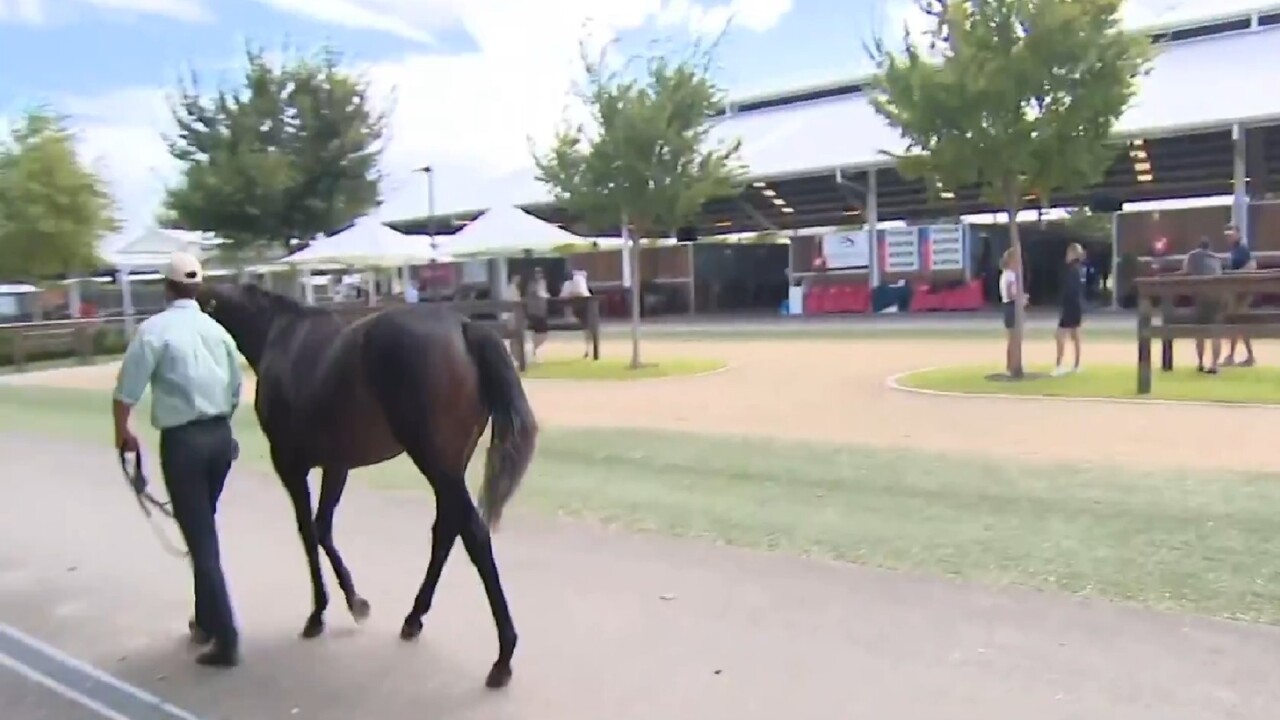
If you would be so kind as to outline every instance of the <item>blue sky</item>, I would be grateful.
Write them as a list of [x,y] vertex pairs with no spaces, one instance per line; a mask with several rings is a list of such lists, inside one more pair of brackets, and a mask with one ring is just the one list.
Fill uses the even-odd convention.
[[[548,138],[560,117],[577,61],[577,41],[617,39],[623,51],[639,49],[657,37],[697,37],[733,18],[731,33],[721,48],[722,81],[733,95],[749,94],[859,75],[867,71],[864,42],[883,29],[897,33],[903,22],[912,20],[911,0],[0,0],[0,118],[39,101],[67,113],[78,132],[84,157],[109,180],[130,231],[148,223],[165,188],[177,174],[161,142],[167,119],[164,94],[190,69],[209,82],[233,80],[247,41],[273,48],[334,45],[385,94],[395,91],[392,139],[384,160],[389,176],[385,217],[422,213],[425,189],[410,169],[428,163],[437,168],[437,210],[471,208],[529,165],[528,141]],[[1140,21],[1255,4],[1247,0],[1130,0]]]

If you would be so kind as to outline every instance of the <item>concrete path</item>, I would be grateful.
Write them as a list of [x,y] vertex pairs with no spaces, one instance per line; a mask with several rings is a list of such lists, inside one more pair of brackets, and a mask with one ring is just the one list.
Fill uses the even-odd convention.
[[[338,540],[375,615],[358,629],[335,602],[326,637],[308,643],[295,638],[309,607],[305,567],[285,497],[273,479],[242,471],[230,483],[221,520],[226,562],[244,635],[246,663],[228,674],[195,667],[182,637],[190,600],[186,565],[164,554],[122,485],[110,450],[28,438],[0,437],[5,500],[0,506],[0,620],[130,684],[139,698],[151,693],[203,720],[294,718],[325,720],[437,718],[489,720],[611,720],[882,717],[942,720],[1211,720],[1273,718],[1280,703],[1280,631],[1017,590],[993,590],[934,579],[727,549],[524,516],[517,510],[495,545],[521,636],[512,687],[494,694],[481,681],[497,650],[494,631],[478,580],[461,550],[454,553],[421,642],[404,645],[395,636],[426,564],[431,512],[428,495],[387,495],[352,487],[338,518]],[[102,718],[0,663],[0,690],[7,720]],[[145,717],[189,718],[177,711]]]

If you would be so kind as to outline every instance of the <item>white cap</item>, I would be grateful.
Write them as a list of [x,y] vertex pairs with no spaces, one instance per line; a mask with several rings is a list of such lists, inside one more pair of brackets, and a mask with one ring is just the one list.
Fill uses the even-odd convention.
[[200,261],[192,255],[184,252],[176,252],[171,255],[169,263],[164,274],[166,279],[181,284],[197,284],[202,282],[203,272]]

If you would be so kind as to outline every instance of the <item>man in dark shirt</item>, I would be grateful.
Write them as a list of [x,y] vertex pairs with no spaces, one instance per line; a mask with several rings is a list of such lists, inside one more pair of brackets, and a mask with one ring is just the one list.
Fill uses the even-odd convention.
[[[1223,232],[1230,248],[1228,267],[1229,271],[1239,271],[1256,269],[1248,244],[1244,242],[1237,228],[1233,225],[1227,225]],[[1256,364],[1254,351],[1249,337],[1243,333],[1236,333],[1230,336],[1230,343],[1227,356],[1222,362],[1223,367],[1237,365],[1235,358],[1237,345],[1242,342],[1246,353],[1246,358],[1237,364],[1242,367],[1250,367]],[[1247,310],[1252,298],[1247,294],[1234,297],[1233,309],[1239,311]]]

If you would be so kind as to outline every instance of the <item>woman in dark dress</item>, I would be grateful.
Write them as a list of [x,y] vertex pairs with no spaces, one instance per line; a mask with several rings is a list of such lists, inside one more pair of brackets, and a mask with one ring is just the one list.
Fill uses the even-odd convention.
[[[1062,291],[1060,317],[1055,335],[1056,345],[1056,365],[1053,375],[1058,376],[1079,371],[1081,359],[1081,343],[1079,331],[1083,321],[1085,280],[1082,262],[1086,254],[1080,243],[1073,243],[1068,246],[1066,257],[1066,264],[1061,285]],[[1069,368],[1064,365],[1065,347],[1067,338],[1071,340],[1074,358],[1074,364]]]

